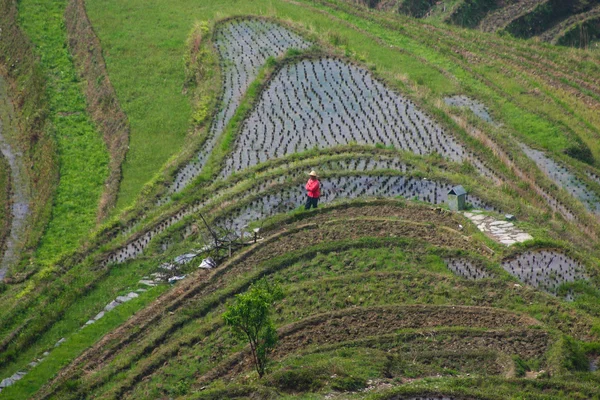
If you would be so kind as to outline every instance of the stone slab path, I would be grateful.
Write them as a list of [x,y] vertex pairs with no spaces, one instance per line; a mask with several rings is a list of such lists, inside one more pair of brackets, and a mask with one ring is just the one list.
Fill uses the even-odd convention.
[[464,212],[463,214],[476,225],[479,230],[494,240],[507,246],[533,239],[531,235],[515,227],[512,222],[499,220],[487,215],[482,214],[480,210],[474,210],[471,212]]

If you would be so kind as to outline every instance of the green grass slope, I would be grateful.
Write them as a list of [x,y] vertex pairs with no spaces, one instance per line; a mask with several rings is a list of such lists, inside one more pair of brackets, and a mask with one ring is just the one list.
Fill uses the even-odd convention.
[[19,3],[18,14],[21,27],[36,47],[41,66],[48,80],[49,116],[57,143],[60,181],[56,191],[51,218],[36,253],[37,268],[48,267],[66,252],[74,249],[94,225],[100,196],[107,173],[107,165],[108,159],[105,145],[86,114],[85,102],[69,52],[65,46],[66,36],[63,19],[64,2],[26,1]]
[[[478,239],[468,240],[448,233],[461,222],[459,216],[404,202],[360,202],[353,205],[327,208],[317,213],[304,213],[268,226],[265,240],[232,258],[213,272],[199,271],[79,357],[44,393],[43,398],[77,398],[90,392],[101,398],[140,398],[185,395],[195,398],[235,398],[249,392],[312,398],[335,392],[354,392],[351,396],[361,398],[370,393],[358,391],[368,386],[367,381],[378,381],[386,389],[412,381],[412,390],[431,391],[429,376],[438,376],[435,385],[475,393],[485,389],[482,376],[520,376],[517,370],[548,371],[557,379],[543,381],[549,391],[558,393],[568,364],[583,356],[582,349],[572,356],[568,349],[582,345],[562,334],[586,340],[596,320],[553,297],[518,285],[486,256]],[[235,343],[219,317],[229,299],[262,276],[280,283],[287,295],[274,313],[282,340],[274,355],[272,371],[263,381],[256,378],[245,360],[244,343]],[[481,259],[495,278],[472,282],[455,276],[444,266],[443,258],[459,255]],[[570,377],[574,390],[585,396],[594,392],[586,382],[594,380],[589,373],[579,385]],[[515,397],[537,392],[516,380]],[[486,345],[487,335],[507,337]],[[533,335],[528,339],[507,339],[512,335]],[[511,348],[507,343],[523,343],[526,348]],[[530,333],[516,330],[532,325]],[[473,377],[459,383],[467,375]]]
[[[47,238],[38,252],[49,268],[20,282],[11,282],[0,296],[0,378],[27,373],[0,393],[0,398],[243,398],[251,395],[263,398],[357,398],[408,399],[420,395],[447,395],[456,398],[591,398],[597,395],[598,372],[589,371],[589,362],[599,355],[598,269],[600,224],[593,204],[600,191],[598,174],[600,121],[597,111],[600,94],[600,71],[596,54],[466,30],[385,13],[371,12],[342,1],[179,1],[165,3],[87,1],[87,11],[101,43],[109,77],[131,125],[131,145],[124,166],[118,207],[125,210],[88,235],[101,191],[90,189],[77,205],[56,196],[56,211],[87,209],[86,215],[63,226],[75,227],[56,248]],[[285,66],[327,55],[360,66],[427,112],[478,162],[452,162],[436,154],[422,156],[378,144],[325,146],[276,158],[226,176],[219,175],[263,94]],[[292,51],[266,61],[241,97],[239,105],[193,185],[170,197],[167,189],[203,144],[208,123],[217,115],[222,73],[211,49],[214,29],[228,17],[265,17],[315,43],[308,52]],[[235,342],[220,317],[229,301],[262,277],[281,283],[286,295],[274,313],[281,340],[268,376],[260,380],[251,370],[244,344]],[[488,208],[482,215],[500,220],[506,212],[517,215],[516,226],[536,239],[508,247],[483,232],[468,218],[408,189],[405,199],[369,200],[353,187],[382,183],[375,196],[399,197],[392,187],[400,179],[408,180],[411,189],[428,183],[444,189],[459,183]],[[21,22],[42,54],[48,54],[70,77],[48,73],[50,103],[72,99],[53,118],[90,127],[67,50],[59,45],[62,4],[55,4],[54,25],[34,24],[34,11],[23,1]],[[261,241],[211,254],[221,262],[215,270],[198,270],[196,260],[177,271],[189,276],[175,285],[142,283],[161,272],[160,265],[213,243],[203,220],[220,230],[230,224],[261,226]],[[522,254],[555,251],[581,265],[587,279],[558,286],[557,297],[519,281],[501,266]],[[316,166],[326,182],[337,182],[341,191],[334,203],[312,213],[300,209],[305,172]],[[107,157],[86,127],[86,149],[97,168],[74,174],[88,189],[105,181]],[[489,276],[475,281],[454,275],[445,264],[452,258],[466,259]],[[483,103],[493,122],[486,122],[471,110],[448,105],[444,98],[462,94]],[[525,144],[559,166],[549,173],[523,150]],[[191,47],[200,54],[195,86],[186,81]],[[89,324],[115,298],[133,293],[132,298]],[[59,243],[59,225],[50,224],[46,235]],[[79,187],[64,174],[63,188]],[[80,157],[67,157],[72,169],[79,165]],[[198,127],[199,109],[207,119]],[[492,173],[480,175],[478,164]]]

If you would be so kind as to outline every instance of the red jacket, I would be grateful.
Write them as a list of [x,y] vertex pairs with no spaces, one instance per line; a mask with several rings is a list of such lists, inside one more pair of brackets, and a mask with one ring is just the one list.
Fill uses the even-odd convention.
[[308,193],[308,196],[312,198],[319,198],[320,196],[320,182],[316,179],[309,179],[305,187]]

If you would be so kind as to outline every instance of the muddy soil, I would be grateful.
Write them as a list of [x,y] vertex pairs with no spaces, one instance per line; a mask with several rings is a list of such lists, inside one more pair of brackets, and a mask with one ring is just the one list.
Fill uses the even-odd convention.
[[526,316],[521,316],[501,310],[480,307],[416,305],[411,306],[377,307],[365,309],[352,309],[308,318],[300,323],[294,324],[281,330],[281,340],[277,348],[276,352],[280,354],[286,354],[303,347],[351,340],[390,333],[400,329],[414,329],[444,326],[483,328],[514,327],[537,325],[538,321]]
[[[414,333],[381,336],[374,338],[356,340],[331,346],[331,348],[344,347],[364,347],[381,349],[385,351],[407,353],[453,352],[458,353],[472,351],[478,349],[483,349],[495,351],[507,354],[518,354],[528,359],[532,357],[539,357],[547,350],[550,338],[548,333],[542,330],[534,329],[515,329],[511,328],[506,330],[473,331],[467,330],[463,331],[425,330],[420,330]],[[327,351],[329,347],[322,347],[315,351]]]
[[[379,200],[373,200],[372,202],[341,205],[334,207],[318,209],[311,213],[302,215],[302,223],[319,223],[325,221],[332,220],[351,219],[365,217],[387,217],[423,223],[434,223],[440,226],[445,226],[453,229],[457,229],[462,220],[455,214],[441,209],[424,206],[419,206],[406,202]],[[276,231],[282,230],[299,222],[297,218],[292,217],[277,224],[264,228],[262,234],[269,235]]]
[[1,258],[0,265],[0,281],[2,281],[9,267],[17,263],[19,259],[19,254],[25,238],[27,226],[27,220],[29,213],[29,206],[30,196],[27,177],[22,160],[23,154],[17,150],[12,144],[10,139],[16,137],[16,121],[14,118],[13,106],[8,96],[6,83],[2,77],[0,77],[0,151],[7,161],[11,170],[11,208],[12,214],[10,232],[6,241],[3,254],[0,254]]
[[280,331],[285,337],[285,342],[280,343],[277,352],[286,353],[295,348],[315,344],[323,344],[356,339],[364,337],[385,334],[401,329],[414,329],[444,326],[455,326],[479,328],[517,327],[538,325],[538,321],[532,318],[497,309],[481,307],[455,306],[416,305],[412,306],[393,306],[375,307],[363,309],[355,308],[310,317],[300,323],[294,324]]
[[[501,310],[479,307],[415,305],[417,306],[397,306],[347,309],[339,312],[317,315],[279,329],[280,340],[275,350],[274,358],[282,358],[308,346],[329,344],[388,334],[400,329],[416,329],[436,327],[460,327],[483,328],[518,327],[535,325],[539,322],[527,316],[521,316]],[[464,346],[481,346],[506,350],[510,354],[519,354],[528,358],[541,355],[548,349],[548,334],[540,330],[533,330],[529,332],[518,331],[510,339],[502,335],[491,334],[480,339],[472,338],[461,344],[451,337],[440,342],[440,350],[464,351]],[[248,354],[244,352],[231,358],[201,379],[202,383],[222,376],[240,373],[250,364]],[[435,344],[425,340],[420,346],[422,351],[435,350]],[[410,351],[419,351],[419,345],[415,343],[414,349],[410,344],[399,345],[399,349],[406,348]]]

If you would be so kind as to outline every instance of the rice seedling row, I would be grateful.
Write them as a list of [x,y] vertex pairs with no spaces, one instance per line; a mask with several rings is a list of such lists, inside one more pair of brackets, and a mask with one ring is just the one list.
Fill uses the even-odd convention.
[[[548,190],[535,184],[536,191],[547,203],[553,210],[558,212],[566,219],[570,221],[575,221],[582,222],[568,206],[563,202],[554,197]],[[501,47],[494,47],[498,53],[507,54],[511,52]],[[534,184],[525,173],[519,173],[520,177],[527,180],[531,183]],[[531,65],[531,69],[539,68],[543,70],[546,70],[545,66],[537,65]],[[512,163],[512,168],[518,168],[510,161],[508,161],[509,167]],[[490,57],[495,58],[499,57],[495,54],[491,54]],[[508,153],[508,159],[512,161],[512,156]],[[476,74],[467,67],[464,67],[473,74]],[[502,97],[506,96],[506,93],[501,92]],[[525,63],[522,59],[520,62]],[[465,51],[468,51],[465,47]]]
[[316,148],[323,148],[352,143],[371,145],[379,144],[409,151],[419,155],[438,153],[452,161],[459,162],[469,160],[486,176],[493,175],[475,156],[470,153],[439,125],[407,99],[387,88],[365,69],[342,60],[330,57],[312,58],[284,65],[262,94],[255,108],[244,124],[232,155],[227,159],[224,169],[225,176],[276,157]]
[[481,265],[476,264],[475,262],[469,259],[465,258],[460,258],[457,257],[445,259],[446,266],[456,275],[466,279],[473,280],[477,280],[494,277],[494,274],[487,270]]
[[512,258],[502,262],[502,266],[507,272],[516,277],[523,282],[534,287],[552,294],[556,294],[559,286],[565,283],[573,282],[579,280],[587,280],[588,278],[585,272],[585,267],[578,261],[557,250],[541,250],[537,251],[531,250],[520,254]]
[[[442,204],[446,202],[448,193],[453,185],[429,180],[403,176],[360,175],[356,176],[346,176],[330,178],[322,182],[323,188],[321,195],[321,200],[328,203],[340,199],[351,199],[370,196],[379,197],[403,197],[433,204]],[[248,224],[274,215],[292,210],[303,204],[306,199],[306,195],[303,185],[285,187],[274,193],[258,198],[237,212],[232,212],[224,219],[219,222],[223,227],[235,232],[242,232]],[[494,209],[475,196],[470,196],[469,201],[473,207],[489,210]]]
[[[497,59],[499,54],[512,54],[515,50],[494,42],[492,47],[487,41],[485,45],[480,44],[478,48],[465,47],[473,41],[465,40],[455,33],[447,31],[442,31],[432,26],[427,28],[440,34],[437,41],[428,40],[431,36],[429,31],[420,31],[417,26],[414,30],[403,30],[402,34],[411,36],[410,38],[424,45],[428,45],[441,52],[447,52],[452,55],[457,49],[461,49],[460,54],[476,51],[489,51],[493,49],[494,53],[487,54],[490,58]],[[546,190],[535,184],[536,193],[543,197],[553,210],[561,213],[564,218],[571,221],[575,220],[580,223],[584,222],[578,219],[572,210],[561,201],[555,198]],[[463,57],[455,57],[454,60],[458,62],[463,70],[468,73],[479,77],[483,82],[487,81],[485,77],[475,72],[463,59]],[[365,18],[373,20],[375,22],[382,22],[369,15],[357,13],[355,9],[345,7],[344,11]],[[398,25],[398,20],[391,18],[387,18],[384,24],[387,28],[396,30]],[[538,63],[538,65],[530,68],[532,70],[549,71],[546,64],[542,65]],[[525,51],[521,51],[518,57],[531,59],[534,61],[538,60],[530,54],[525,54]],[[572,79],[572,75],[576,75],[587,82],[589,82],[589,75],[582,75],[575,72],[567,77]],[[495,87],[490,86],[490,89],[497,92],[503,97],[507,97],[507,94]],[[556,71],[561,70],[555,63],[549,62]],[[589,233],[593,232],[586,226],[581,228]],[[518,174],[523,178],[529,178],[524,174]],[[518,105],[527,109],[528,105]],[[390,44],[386,40],[385,44]],[[452,52],[447,50],[452,48]],[[522,72],[528,71],[518,70]]]
[[[220,192],[212,194],[211,198],[198,202],[191,206],[181,210],[144,234],[108,256],[103,265],[111,263],[120,263],[136,257],[142,253],[154,237],[185,218],[199,211],[210,203],[214,203]],[[371,171],[379,169],[386,170],[392,169],[406,173],[414,169],[395,158],[387,159],[369,159],[365,157],[351,160],[343,160],[331,161],[324,163],[324,170],[331,169],[338,167],[342,170],[347,171],[355,171],[360,172]],[[260,182],[244,192],[244,196],[256,194],[266,191],[270,187],[283,184],[286,180],[288,176],[293,176],[295,172],[298,174],[303,171],[288,171],[288,175],[281,175],[275,178]]]
[[245,92],[258,75],[260,68],[264,65],[268,58],[282,56],[288,49],[306,49],[312,44],[295,33],[275,23],[260,19],[245,18],[230,20],[219,24],[215,30],[213,43],[219,54],[222,74],[222,96],[219,102],[219,110],[215,116],[209,131],[209,136],[202,149],[198,154],[196,159],[189,163],[178,172],[170,189],[170,193],[179,192],[195,177],[200,173],[213,149],[221,133],[234,114]]

